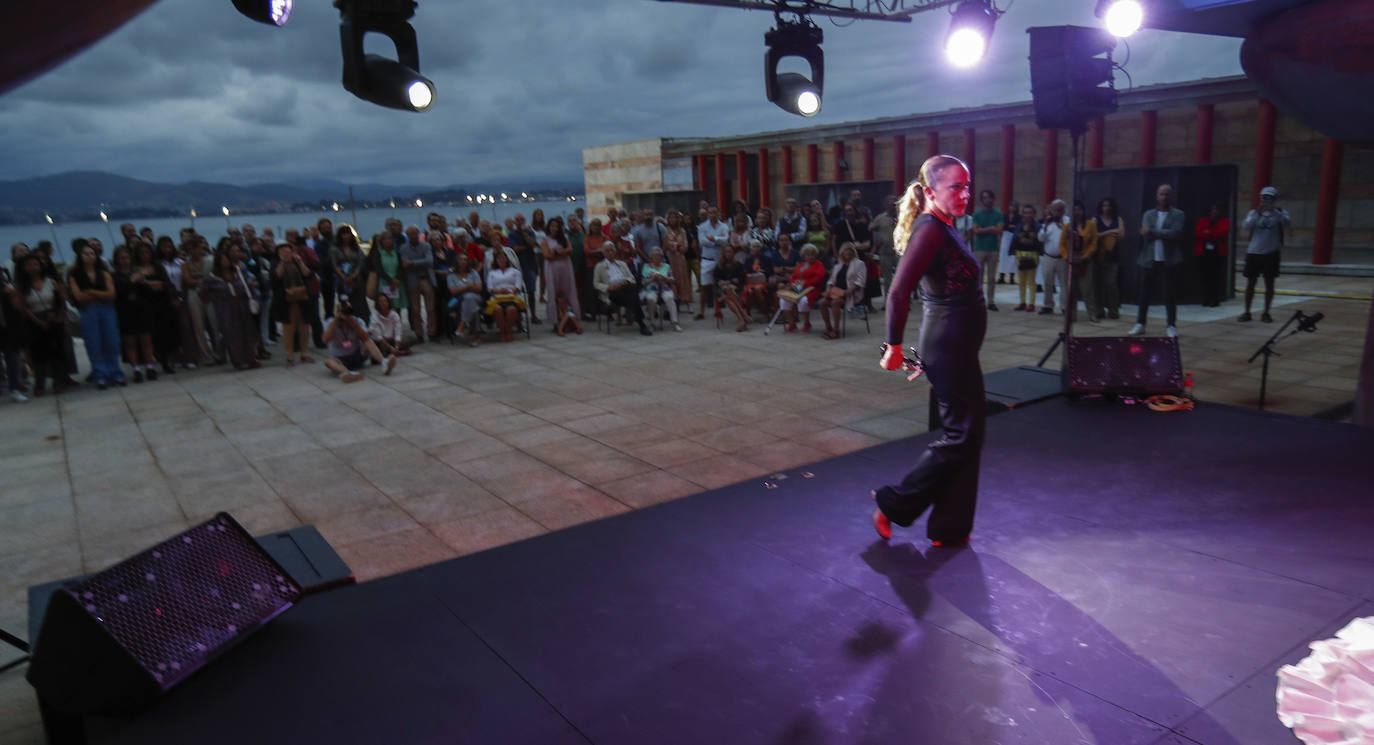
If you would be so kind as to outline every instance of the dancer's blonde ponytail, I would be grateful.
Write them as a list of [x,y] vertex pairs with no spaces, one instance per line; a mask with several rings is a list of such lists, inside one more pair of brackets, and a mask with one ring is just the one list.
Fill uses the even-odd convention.
[[933,185],[940,172],[947,167],[953,165],[964,165],[961,160],[953,156],[941,154],[933,156],[923,163],[915,180],[910,183],[899,201],[899,213],[893,236],[893,247],[898,256],[903,255],[911,236],[912,227],[917,216],[925,210],[925,199],[924,188]]

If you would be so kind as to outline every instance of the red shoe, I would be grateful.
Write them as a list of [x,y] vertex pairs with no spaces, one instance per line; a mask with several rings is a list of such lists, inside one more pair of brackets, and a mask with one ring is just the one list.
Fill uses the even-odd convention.
[[883,539],[888,541],[891,537],[891,525],[889,520],[883,513],[880,508],[875,508],[873,515],[873,524],[877,534]]
[[1026,306],[1023,302],[1022,304],[1017,304],[1019,305],[1014,308],[1014,311],[1022,311],[1026,310]]
[[1033,305],[1029,305],[1024,309],[1028,312],[1035,312],[1037,308]]
[[951,548],[969,544],[970,536],[966,536],[957,541],[940,541],[932,540],[931,545],[937,548],[951,547]]
[[812,329],[812,328],[810,323],[806,323],[801,330],[804,333],[809,333]]
[[785,328],[785,332],[791,333],[799,330],[795,324],[788,324]]

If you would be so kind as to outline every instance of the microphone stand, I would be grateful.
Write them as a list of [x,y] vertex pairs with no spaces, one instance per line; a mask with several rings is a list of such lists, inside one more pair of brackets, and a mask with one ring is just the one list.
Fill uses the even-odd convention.
[[1294,314],[1277,330],[1275,334],[1258,349],[1249,359],[1246,363],[1253,363],[1255,359],[1261,355],[1264,355],[1258,409],[1263,411],[1265,407],[1267,387],[1267,379],[1271,357],[1279,354],[1272,348],[1284,337],[1284,331],[1295,321],[1300,321],[1299,326],[1286,335],[1291,336],[1303,330],[1311,332],[1316,330],[1315,324],[1305,328],[1301,321],[1309,318],[1300,310],[1296,310]]

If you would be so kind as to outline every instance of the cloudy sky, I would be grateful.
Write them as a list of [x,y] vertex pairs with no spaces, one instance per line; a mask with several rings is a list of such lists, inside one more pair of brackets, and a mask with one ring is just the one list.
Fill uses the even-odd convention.
[[[328,0],[299,0],[291,24],[279,30],[239,16],[229,0],[162,0],[129,24],[60,67],[0,97],[0,159],[5,179],[23,178],[77,169],[104,170],[156,181],[208,180],[243,184],[302,178],[332,178],[350,182],[446,184],[501,180],[581,180],[581,147],[660,136],[716,136],[809,125],[767,103],[762,87],[763,36],[774,20],[766,13],[645,0],[421,0],[415,19],[423,71],[437,86],[437,102],[427,114],[382,109],[355,98],[341,88],[337,12]],[[997,24],[990,56],[976,71],[951,71],[938,51],[948,24],[948,10],[926,11],[907,24],[864,21],[841,26],[818,18],[825,33],[826,89],[818,124],[1028,99],[1027,26],[1070,24],[1095,25],[1092,0],[1015,0]],[[1128,69],[1136,85],[1239,74],[1239,40],[1147,31],[1133,36]],[[389,42],[369,40],[368,51],[390,54]]]

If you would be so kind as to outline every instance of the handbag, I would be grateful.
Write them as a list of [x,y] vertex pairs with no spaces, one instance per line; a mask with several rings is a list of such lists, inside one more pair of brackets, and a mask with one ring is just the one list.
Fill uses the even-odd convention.
[[286,302],[302,302],[308,300],[309,294],[305,285],[297,285],[292,287],[286,288],[285,295]]

